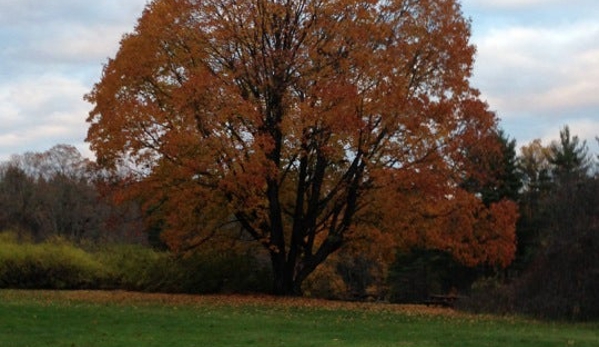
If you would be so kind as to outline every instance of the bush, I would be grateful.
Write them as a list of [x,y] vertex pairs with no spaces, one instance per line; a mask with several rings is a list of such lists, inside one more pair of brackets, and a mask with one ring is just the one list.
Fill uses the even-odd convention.
[[110,270],[115,281],[113,285],[118,288],[129,290],[151,292],[186,293],[257,292],[264,292],[270,284],[270,272],[265,268],[260,266],[254,257],[250,255],[240,255],[233,252],[223,252],[209,251],[182,256],[178,256],[169,252],[157,251],[141,246],[112,246],[101,252],[102,261]]
[[109,278],[110,280],[104,285],[109,288],[137,291],[144,291],[148,292],[159,291],[169,291],[164,289],[172,277],[172,272],[177,271],[169,263],[169,259],[168,254],[137,245],[110,245],[96,252],[96,256],[105,267],[110,274]]
[[470,268],[457,262],[450,254],[437,250],[415,249],[408,252],[398,252],[395,261],[391,267],[388,279],[390,287],[390,301],[396,303],[421,303],[427,300],[430,295],[457,293],[462,294],[468,291],[471,285],[476,279],[478,273],[476,268]]
[[514,313],[513,300],[513,291],[511,287],[507,285],[500,279],[496,277],[481,278],[472,284],[469,296],[461,298],[457,303],[457,308],[475,313],[484,313],[505,314]]
[[190,293],[214,293],[267,292],[270,288],[272,281],[272,276],[269,268],[260,264],[252,254],[241,254],[231,251],[220,252],[214,251],[207,251],[177,258],[175,262],[178,269],[177,274],[184,277],[179,280],[181,286],[180,291]]
[[266,292],[272,282],[270,270],[259,263],[251,253],[241,254],[232,251],[220,252],[210,250],[181,257],[165,251],[158,251],[139,245],[109,245],[90,252],[62,239],[56,239],[37,244],[30,241],[19,241],[16,233],[0,233],[0,288],[39,289],[119,289],[135,291],[177,293]]
[[348,291],[347,286],[340,274],[336,270],[336,264],[331,261],[322,264],[305,280],[302,289],[306,296],[318,298],[331,299],[346,299],[348,295]]
[[58,239],[39,244],[25,243],[19,243],[16,236],[12,233],[2,233],[0,239],[0,287],[4,288],[41,289],[79,289],[96,288],[107,279],[108,275],[102,264],[91,255],[64,240]]

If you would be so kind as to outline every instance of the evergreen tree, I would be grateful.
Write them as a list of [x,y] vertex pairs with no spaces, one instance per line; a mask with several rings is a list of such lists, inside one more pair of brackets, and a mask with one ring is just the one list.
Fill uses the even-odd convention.
[[482,198],[486,205],[506,199],[514,201],[518,201],[522,183],[523,175],[518,165],[518,159],[516,153],[516,139],[510,139],[501,129],[496,136],[500,146],[501,156],[494,158],[491,162],[491,169],[494,174],[491,182],[483,187],[482,192]]
[[587,177],[591,164],[591,158],[588,153],[588,147],[585,140],[581,142],[577,136],[571,137],[569,127],[565,126],[560,132],[560,138],[559,142],[553,141],[549,147],[549,155],[548,159],[552,166],[551,172],[554,182],[558,184],[566,184]]

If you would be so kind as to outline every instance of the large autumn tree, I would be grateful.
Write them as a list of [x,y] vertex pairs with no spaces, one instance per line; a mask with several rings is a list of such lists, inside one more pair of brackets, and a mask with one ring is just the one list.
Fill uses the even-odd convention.
[[461,180],[472,176],[474,168],[481,168],[468,160],[469,152],[494,146],[491,134],[496,131],[496,119],[469,84],[475,49],[469,42],[470,26],[456,0],[155,0],[147,6],[134,32],[124,37],[117,55],[106,64],[102,79],[86,97],[94,106],[88,119],[90,126],[88,138],[100,164],[110,169],[127,165],[137,174],[128,181],[128,191],[143,195],[146,206],[159,215],[166,230],[165,238],[174,249],[189,249],[235,222],[270,253],[276,294],[300,294],[302,281],[325,259],[349,241],[362,240],[366,245],[371,234],[392,233],[402,241],[431,237],[435,246],[455,250],[456,256],[469,262],[485,261],[506,264],[513,256],[513,205],[484,207],[475,196],[459,189]]

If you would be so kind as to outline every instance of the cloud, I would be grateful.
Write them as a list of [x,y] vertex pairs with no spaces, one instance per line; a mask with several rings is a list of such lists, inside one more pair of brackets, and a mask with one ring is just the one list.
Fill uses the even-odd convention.
[[[493,10],[501,9],[508,10],[518,10],[535,8],[550,7],[553,5],[564,5],[564,0],[464,0],[463,2],[475,8]],[[596,0],[569,0],[567,6],[579,6],[587,4],[594,4]]]
[[478,42],[478,59],[481,63],[477,66],[475,80],[477,84],[488,98],[491,105],[509,115],[518,112],[546,112],[548,116],[555,115],[571,110],[575,112],[577,108],[599,107],[599,99],[596,92],[599,88],[599,23],[591,22],[551,28],[538,28],[516,27],[494,30]]
[[573,134],[586,140],[593,153],[599,153],[599,147],[595,138],[599,133],[599,46],[599,0],[573,0],[566,2],[559,0],[462,0],[464,13],[472,19],[473,43],[478,47],[472,84],[481,90],[483,98],[487,100],[492,110],[496,111],[501,120],[500,126],[522,146],[536,138],[543,139],[546,143],[559,138],[559,129],[568,124]]
[[137,18],[141,13],[141,11],[147,2],[146,0],[130,0],[126,1],[118,0],[89,1],[73,0],[56,0],[50,1],[28,0],[0,0],[0,24],[8,26],[28,26],[32,24],[42,24],[68,22],[75,23],[100,23],[111,24],[127,22],[132,18]]
[[0,85],[0,122],[3,126],[0,135],[0,158],[6,158],[18,148],[29,148],[33,150],[44,150],[57,143],[82,143],[85,135],[85,119],[89,107],[82,99],[82,95],[88,91],[87,87],[76,80],[62,75],[49,74],[33,78],[27,78],[13,83]]
[[121,36],[132,30],[145,4],[145,0],[131,0],[127,1],[107,0],[96,2],[85,2],[78,0],[60,0],[52,1],[22,0],[18,2],[4,0],[0,0],[0,39],[3,43],[3,49],[0,53],[0,61],[9,62],[0,68],[0,74],[11,76],[18,74],[69,68],[73,64],[98,64],[116,53]]
[[0,160],[4,160],[13,154],[29,151],[42,151],[60,143],[75,144],[83,154],[91,155],[84,141],[87,130],[86,118],[91,106],[82,100],[83,95],[88,92],[101,74],[103,63],[116,53],[122,35],[132,30],[145,5],[147,0],[106,0],[93,2],[77,0],[58,0],[50,1],[28,0],[0,0],[0,41],[2,45],[0,52],[0,124]]
[[125,31],[125,27],[117,26],[106,26],[102,25],[90,26],[81,24],[75,25],[65,24],[51,28],[52,37],[43,37],[35,40],[31,40],[23,47],[19,51],[27,60],[33,63],[45,62],[43,64],[85,64],[95,62],[101,57],[106,58],[114,53],[118,47],[118,40]]

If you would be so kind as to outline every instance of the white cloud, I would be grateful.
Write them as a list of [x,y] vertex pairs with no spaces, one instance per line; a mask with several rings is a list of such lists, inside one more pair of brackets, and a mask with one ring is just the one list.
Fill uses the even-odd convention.
[[10,26],[28,26],[34,24],[63,23],[66,22],[76,23],[75,22],[92,24],[97,23],[113,24],[127,22],[131,21],[131,18],[137,18],[141,13],[141,11],[147,2],[146,0],[129,0],[125,1],[119,0],[88,1],[76,0],[55,0],[51,1],[29,0],[0,0],[0,24]]
[[51,74],[47,74],[34,78],[26,79],[10,86],[10,98],[9,102],[14,103],[22,111],[29,113],[59,112],[72,109],[76,105],[81,102],[81,95],[88,89],[75,80],[65,76]]
[[83,2],[79,0],[67,0],[40,2],[35,0],[15,1],[0,0],[0,38],[4,47],[0,52],[0,60],[19,67],[29,63],[28,69],[38,69],[42,66],[60,70],[61,65],[98,63],[115,54],[122,35],[132,30],[145,4],[145,0],[129,0],[125,2],[114,0],[107,0],[99,2]]
[[[463,2],[476,8],[489,9],[503,9],[516,10],[536,8],[554,5],[564,5],[564,0],[464,0]],[[578,6],[593,2],[596,0],[569,0],[567,6]]]
[[82,96],[89,89],[76,80],[65,76],[48,74],[34,78],[29,78],[13,83],[0,86],[0,122],[3,126],[0,136],[0,159],[7,158],[15,148],[44,149],[58,143],[82,142],[86,129],[85,119],[89,106],[82,100]]
[[122,35],[132,30],[145,5],[147,0],[106,0],[94,2],[78,0],[58,0],[50,1],[28,0],[0,0],[0,63],[0,161],[14,154],[29,151],[43,151],[59,143],[75,144],[85,155],[90,155],[88,147],[83,141],[87,131],[85,120],[91,106],[82,100],[83,95],[88,92],[100,76],[103,62],[116,53]]
[[30,61],[35,63],[44,62],[44,64],[79,64],[96,62],[100,58],[107,58],[115,53],[118,47],[119,38],[128,30],[123,26],[105,26],[99,25],[91,27],[82,25],[76,25],[56,28],[52,31],[56,32],[50,37],[45,37],[31,42],[20,52]]
[[531,27],[514,27],[491,30],[487,36],[478,39],[478,60],[475,76],[476,83],[487,97],[492,107],[498,109],[507,117],[523,112],[546,112],[548,116],[555,115],[584,107],[599,107],[599,96],[596,91],[599,90],[599,23],[589,22],[562,26],[537,28]]
[[473,42],[478,48],[472,84],[481,90],[483,96],[500,117],[502,128],[522,145],[536,138],[548,140],[558,139],[560,129],[565,125],[569,125],[573,134],[585,139],[594,153],[599,153],[599,147],[594,139],[599,133],[599,33],[599,1],[593,0],[462,0],[465,15],[472,18]]

